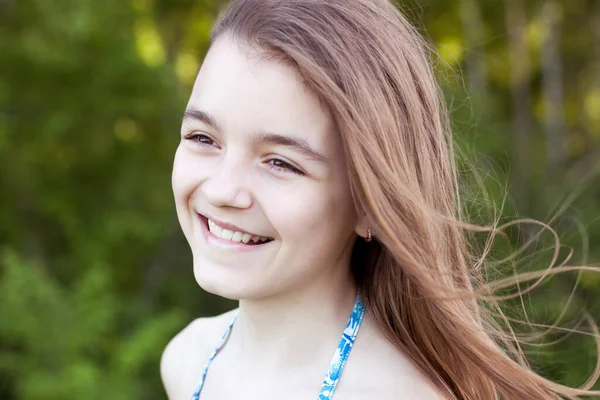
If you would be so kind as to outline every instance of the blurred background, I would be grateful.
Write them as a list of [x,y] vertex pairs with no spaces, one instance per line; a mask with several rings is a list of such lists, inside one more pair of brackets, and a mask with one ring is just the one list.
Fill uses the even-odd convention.
[[[172,159],[178,143],[181,116],[194,79],[208,45],[210,27],[224,2],[211,0],[0,0],[0,399],[165,399],[159,375],[159,357],[168,340],[194,318],[223,312],[235,304],[204,293],[194,282],[190,252],[177,222],[170,185]],[[492,204],[501,207],[506,189],[510,197],[501,213],[509,220],[519,215],[550,221],[563,240],[562,259],[573,249],[572,264],[597,263],[600,256],[600,0],[443,0],[403,1],[401,8],[437,48],[440,58],[435,64],[451,110],[464,180],[465,204],[475,222],[489,223],[493,215]],[[549,280],[524,298],[531,322],[576,327],[584,309],[600,323],[600,273],[567,273]],[[549,346],[527,348],[535,370],[568,385],[582,385],[597,361],[594,341],[588,336],[561,333],[543,339]],[[523,252],[517,266],[522,270],[546,268],[551,254],[542,236],[535,247]],[[509,247],[522,244],[535,227],[510,228],[508,242],[495,247],[494,257],[501,258]],[[504,304],[511,315],[523,317],[518,301]]]

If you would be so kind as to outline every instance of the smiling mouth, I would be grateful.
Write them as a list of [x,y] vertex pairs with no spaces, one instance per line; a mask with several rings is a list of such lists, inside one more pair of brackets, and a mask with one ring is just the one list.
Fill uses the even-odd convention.
[[256,235],[247,232],[234,230],[219,226],[218,224],[207,217],[200,214],[198,214],[209,233],[222,240],[233,243],[237,243],[252,246],[259,246],[273,241],[273,238]]

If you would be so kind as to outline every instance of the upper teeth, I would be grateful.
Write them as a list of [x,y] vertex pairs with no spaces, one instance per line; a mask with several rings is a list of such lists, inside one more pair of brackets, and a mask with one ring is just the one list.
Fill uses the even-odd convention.
[[263,242],[268,240],[268,238],[249,234],[244,232],[234,231],[228,229],[224,229],[215,224],[212,220],[208,219],[208,224],[210,232],[217,237],[235,242],[240,242],[247,243],[251,240],[255,243],[259,242]]

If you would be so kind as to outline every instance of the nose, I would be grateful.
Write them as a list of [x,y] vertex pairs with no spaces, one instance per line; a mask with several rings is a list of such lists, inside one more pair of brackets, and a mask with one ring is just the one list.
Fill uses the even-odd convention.
[[215,166],[212,172],[202,185],[202,191],[209,204],[215,207],[230,207],[242,209],[249,208],[252,204],[252,198],[249,189],[249,180],[245,172],[248,168],[244,166],[240,163],[225,157],[219,164]]

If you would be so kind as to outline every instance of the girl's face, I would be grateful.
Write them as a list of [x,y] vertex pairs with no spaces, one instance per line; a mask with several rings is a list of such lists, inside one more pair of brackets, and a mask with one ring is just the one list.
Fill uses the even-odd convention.
[[260,298],[313,285],[327,286],[348,277],[348,266],[358,220],[352,202],[341,139],[335,132],[331,118],[321,106],[318,99],[304,87],[293,69],[279,62],[242,49],[227,37],[222,37],[211,48],[198,75],[184,115],[181,131],[181,142],[176,152],[172,180],[179,222],[193,252],[195,280],[207,291],[234,299]]

